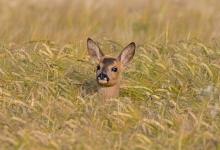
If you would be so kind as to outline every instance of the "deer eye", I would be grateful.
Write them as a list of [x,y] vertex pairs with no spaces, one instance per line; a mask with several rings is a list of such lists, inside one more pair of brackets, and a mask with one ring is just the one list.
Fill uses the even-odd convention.
[[117,72],[118,69],[115,67],[113,67],[112,70],[113,72]]
[[100,65],[98,65],[97,68],[97,70],[100,70]]

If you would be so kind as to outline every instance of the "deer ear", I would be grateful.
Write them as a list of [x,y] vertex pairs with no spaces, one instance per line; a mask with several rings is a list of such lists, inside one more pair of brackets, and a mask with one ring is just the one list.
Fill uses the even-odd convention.
[[118,57],[118,59],[122,64],[122,65],[126,67],[132,59],[135,53],[135,50],[136,46],[134,42],[131,43],[125,47]]
[[96,42],[95,42],[90,38],[87,39],[87,44],[88,52],[91,58],[92,58],[96,61],[98,62],[101,61],[101,60],[104,55],[104,54],[101,50]]

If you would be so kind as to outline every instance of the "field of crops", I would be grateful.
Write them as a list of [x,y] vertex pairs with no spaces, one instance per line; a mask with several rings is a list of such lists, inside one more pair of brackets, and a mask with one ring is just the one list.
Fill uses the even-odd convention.
[[[211,150],[220,149],[220,0],[108,0],[18,0],[14,1],[0,0],[0,150],[7,150],[79,150],[148,150],[161,149],[184,150]],[[87,36],[98,42],[102,50],[107,54],[115,56],[129,43],[133,41],[137,44],[136,54],[131,64],[124,73],[119,98],[103,101],[99,99],[95,90],[96,86],[95,75],[96,64],[88,57],[86,45]]]

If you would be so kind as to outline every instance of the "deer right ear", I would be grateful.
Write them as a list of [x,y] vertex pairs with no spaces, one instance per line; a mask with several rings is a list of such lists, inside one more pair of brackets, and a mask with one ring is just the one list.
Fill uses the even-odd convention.
[[87,39],[87,44],[88,52],[91,58],[93,58],[95,61],[100,62],[102,58],[104,55],[102,51],[100,49],[97,43],[95,42],[90,38]]
[[132,60],[135,53],[136,44],[133,42],[131,43],[125,47],[118,57],[118,60],[122,63],[124,67],[126,67],[128,63]]

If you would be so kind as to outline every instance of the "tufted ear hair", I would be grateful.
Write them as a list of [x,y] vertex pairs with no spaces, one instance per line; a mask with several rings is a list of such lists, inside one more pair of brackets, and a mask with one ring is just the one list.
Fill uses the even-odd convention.
[[87,41],[87,46],[88,52],[91,58],[93,58],[96,62],[100,62],[101,60],[104,56],[104,54],[99,47],[97,43],[90,38],[88,38]]
[[123,66],[127,66],[131,60],[132,60],[135,53],[135,50],[136,46],[134,42],[132,42],[124,48],[120,54],[119,53],[118,59],[122,64]]

